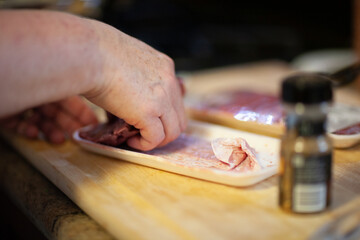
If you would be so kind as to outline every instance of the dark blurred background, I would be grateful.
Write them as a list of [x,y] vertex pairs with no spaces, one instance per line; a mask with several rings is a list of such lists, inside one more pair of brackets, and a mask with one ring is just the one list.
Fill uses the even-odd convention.
[[177,70],[191,70],[269,59],[278,59],[290,61],[295,57],[302,53],[320,49],[347,48],[352,48],[352,28],[353,10],[352,1],[348,0],[322,1],[311,0],[275,1],[191,0],[108,0],[102,4],[102,15],[98,18],[147,43],[170,56],[175,60]]
[[352,38],[353,0],[334,0],[330,1],[316,0],[273,1],[265,0],[242,0],[145,0],[0,0],[0,7],[6,7],[19,8],[24,7],[56,9],[98,19],[107,23],[149,44],[155,48],[167,54],[175,60],[177,70],[194,70],[219,66],[269,59],[277,59],[290,61],[300,54],[314,50],[352,48]]

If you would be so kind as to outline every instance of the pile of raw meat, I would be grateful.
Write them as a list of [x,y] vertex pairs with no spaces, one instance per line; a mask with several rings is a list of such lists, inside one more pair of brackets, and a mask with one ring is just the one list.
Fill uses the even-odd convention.
[[116,147],[122,144],[129,138],[139,133],[139,130],[128,124],[123,120],[116,117],[110,114],[107,114],[108,118],[108,122],[106,123],[100,124],[93,128],[87,131],[81,131],[79,135],[82,138],[93,142],[102,144]]
[[[179,165],[191,167],[212,168],[229,171],[244,172],[260,170],[262,167],[256,159],[256,153],[254,149],[250,147],[244,139],[240,138],[218,138],[211,141],[184,133],[182,133],[179,138],[163,147],[146,152],[146,154],[157,156]],[[110,115],[108,117],[109,121],[104,124],[100,124],[89,130],[80,132],[80,137],[90,141],[115,147],[119,147],[129,138],[139,133],[139,130],[128,124],[123,120]]]

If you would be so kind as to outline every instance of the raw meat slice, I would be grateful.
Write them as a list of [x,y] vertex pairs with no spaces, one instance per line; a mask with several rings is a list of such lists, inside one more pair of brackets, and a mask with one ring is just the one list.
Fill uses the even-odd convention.
[[124,120],[117,118],[116,119],[109,117],[109,122],[104,124],[100,124],[93,128],[87,131],[83,131],[79,133],[80,137],[90,141],[111,146],[118,146],[125,142],[129,138],[139,133],[139,130],[128,124]]
[[[240,158],[244,158],[235,165],[233,161],[231,164],[227,161],[222,161],[214,154],[214,150],[210,141],[183,133],[179,137],[179,138],[163,147],[146,152],[148,154],[161,157],[173,163],[185,166],[199,168],[213,168],[221,170],[241,172],[256,171],[262,168],[256,160],[255,151],[248,145],[245,140],[235,139],[235,143],[237,147],[234,147],[236,152],[235,155]],[[214,140],[219,142],[214,144],[216,145],[226,140],[224,138],[220,138],[220,140]],[[240,150],[238,143],[242,144],[242,150]],[[234,141],[231,138],[230,141]],[[215,148],[219,149],[220,147]]]
[[[200,168],[213,168],[221,170],[243,172],[260,170],[261,166],[256,162],[255,150],[250,147],[244,139],[240,138],[218,138],[211,142],[207,140],[188,134],[182,133],[176,140],[160,148],[145,152],[147,154],[158,156],[176,164],[184,166]],[[98,143],[116,147],[118,147],[130,137],[139,133],[139,130],[128,124],[123,120],[108,114],[108,122],[104,124],[100,124],[87,131],[81,131],[79,134],[81,138]]]
[[238,168],[241,172],[251,170],[257,170],[262,169],[256,159],[255,150],[249,146],[247,142],[243,138],[237,137],[239,138],[219,138],[215,139],[211,142],[212,148],[216,157],[221,161],[229,164],[233,168]]
[[202,168],[214,168],[222,170],[231,170],[231,167],[226,163],[219,161],[214,154],[211,146],[211,142],[201,138],[197,137],[184,133],[182,133],[177,139],[162,147],[153,149],[153,150],[145,152],[147,154],[157,156],[176,164],[189,167]]
[[334,133],[332,134],[343,135],[352,135],[360,133],[360,123],[356,123],[356,124],[351,125],[335,131],[331,133]]
[[255,122],[268,125],[279,124],[283,124],[283,111],[281,105],[280,99],[277,97],[269,95],[246,91],[240,90],[236,90],[232,91],[227,91],[205,95],[207,96],[198,102],[200,103],[190,106],[194,110],[201,111],[205,116],[209,113],[222,113],[231,114],[236,120],[247,122]]

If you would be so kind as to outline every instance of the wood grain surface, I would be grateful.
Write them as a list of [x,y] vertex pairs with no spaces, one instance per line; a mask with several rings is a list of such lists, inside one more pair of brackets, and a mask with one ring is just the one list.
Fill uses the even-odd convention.
[[19,214],[16,214],[16,209],[12,209],[5,205],[1,205],[3,219],[6,221],[2,227],[9,227],[11,231],[8,236],[2,236],[0,232],[0,239],[34,239],[83,240],[108,240],[115,239],[105,230],[100,226],[77,206],[66,196],[21,156],[16,151],[3,141],[0,136],[0,190],[5,192],[11,200],[43,234],[44,237],[36,236],[34,232],[25,227],[24,220],[19,222]]
[[[296,215],[283,212],[278,206],[278,188],[276,175],[252,187],[237,188],[186,177],[87,152],[71,140],[60,146],[51,145],[43,141],[32,141],[7,133],[3,133],[10,143],[82,209],[118,239],[151,239],[307,239],[324,225],[349,211],[353,211],[360,206],[360,147],[334,151],[333,192],[331,208],[324,213],[311,215]],[[242,66],[215,71],[195,73],[192,78],[207,79],[212,76],[241,79],[241,71],[256,72],[257,76],[262,76],[259,69],[266,69],[265,76],[258,79],[271,79],[271,68],[279,78],[291,71],[282,64],[270,63],[271,64],[250,65],[251,71]],[[356,96],[347,101],[357,102]]]

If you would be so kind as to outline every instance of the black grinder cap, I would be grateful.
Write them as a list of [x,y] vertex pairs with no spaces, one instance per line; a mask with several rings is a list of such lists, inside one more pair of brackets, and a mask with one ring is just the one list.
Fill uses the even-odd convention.
[[318,74],[305,73],[301,73],[286,78],[282,83],[282,101],[286,103],[295,103],[314,104],[333,100],[332,99],[332,86],[330,80],[325,76]]

